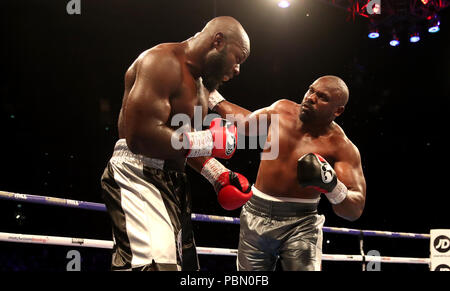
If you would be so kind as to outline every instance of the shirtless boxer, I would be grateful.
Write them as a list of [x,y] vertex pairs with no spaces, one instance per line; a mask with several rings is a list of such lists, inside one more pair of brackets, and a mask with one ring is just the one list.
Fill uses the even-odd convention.
[[[208,130],[188,130],[182,134],[177,133],[180,125],[173,126],[170,119],[177,114],[186,114],[192,121],[195,106],[200,106],[203,117],[207,112],[208,95],[210,91],[239,74],[240,66],[248,56],[250,51],[249,39],[241,24],[232,17],[219,17],[210,21],[201,32],[183,42],[160,44],[142,53],[125,73],[125,90],[118,122],[119,140],[115,145],[114,152],[102,176],[103,197],[113,224],[114,249],[112,263],[112,270],[199,270],[191,223],[191,201],[188,180],[184,171],[186,159],[207,156],[230,158],[236,147],[236,130],[234,125],[221,119],[214,120]],[[251,189],[246,178],[227,169],[219,172],[210,164],[222,165],[212,158],[209,164],[193,164],[194,168],[205,176],[214,186],[224,207],[232,209],[241,206],[250,198]],[[173,140],[182,143],[184,147],[173,147]]]
[[[278,141],[271,140],[271,131],[269,127],[267,142],[279,142],[279,156],[273,160],[261,160],[256,182],[253,188],[253,196],[241,211],[239,248],[238,249],[238,270],[274,270],[279,257],[283,270],[319,270],[321,262],[322,228],[325,216],[317,214],[317,206],[322,192],[331,201],[334,212],[339,216],[352,222],[362,215],[365,202],[366,186],[361,164],[360,154],[357,148],[346,136],[341,127],[333,121],[343,112],[349,96],[348,88],[342,79],[334,76],[324,76],[314,82],[304,96],[301,104],[286,100],[279,100],[269,107],[258,110],[252,113],[236,105],[224,100],[218,92],[213,92],[209,97],[217,104],[213,109],[221,115],[233,114],[237,117],[238,128],[245,128],[248,135],[249,122],[258,120],[264,113],[270,122],[270,115],[279,114]],[[240,119],[238,113],[245,117]]]

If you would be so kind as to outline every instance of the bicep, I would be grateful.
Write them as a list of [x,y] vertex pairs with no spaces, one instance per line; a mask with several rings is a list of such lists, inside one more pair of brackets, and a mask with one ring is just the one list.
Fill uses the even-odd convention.
[[130,94],[126,109],[125,117],[127,137],[138,137],[149,133],[153,127],[166,124],[170,116],[171,108],[168,96],[161,96],[150,91],[152,90],[142,89],[146,91],[144,92],[138,90],[130,92]]
[[170,117],[171,111],[170,96],[176,89],[179,82],[176,77],[175,72],[167,70],[151,62],[143,65],[137,73],[135,84],[129,94],[125,110],[125,119],[127,140],[132,140],[142,138],[151,138],[155,131],[155,127],[166,125]]
[[335,162],[334,169],[339,180],[345,184],[349,190],[352,190],[360,192],[364,194],[365,193],[366,185],[361,163],[361,159],[358,151],[352,150],[352,152],[342,159]]

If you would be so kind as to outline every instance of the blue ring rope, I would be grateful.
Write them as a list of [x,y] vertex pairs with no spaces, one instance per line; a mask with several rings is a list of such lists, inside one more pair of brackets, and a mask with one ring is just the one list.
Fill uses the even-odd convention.
[[[99,203],[82,201],[60,198],[35,195],[14,193],[12,192],[0,191],[0,199],[41,204],[75,208],[106,212],[106,205]],[[427,239],[431,238],[429,234],[408,233],[402,232],[395,232],[368,230],[363,230],[332,227],[323,227],[323,231],[327,233],[332,233],[356,235],[373,236],[383,237],[400,238]],[[192,221],[210,222],[221,223],[236,224],[240,224],[240,219],[235,217],[230,217],[202,214],[192,214]]]

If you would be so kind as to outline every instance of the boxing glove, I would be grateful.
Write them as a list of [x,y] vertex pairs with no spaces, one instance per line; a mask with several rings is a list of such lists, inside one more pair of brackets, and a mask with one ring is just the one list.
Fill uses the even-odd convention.
[[202,168],[201,173],[214,187],[217,194],[217,198],[220,205],[227,210],[233,210],[238,208],[245,204],[252,196],[252,192],[251,187],[247,179],[243,175],[229,170],[214,158],[209,158],[204,164]]
[[211,156],[226,159],[231,158],[234,154],[237,144],[237,129],[234,124],[227,120],[219,118],[212,119],[212,121],[208,130],[193,132],[188,132],[183,134],[183,146],[188,149],[187,157]]
[[298,159],[297,166],[297,175],[299,183],[302,187],[312,188],[326,195],[326,196],[332,204],[339,204],[346,198],[348,191],[347,187],[340,181],[338,179],[334,170],[328,162],[320,155],[313,153],[309,153]]

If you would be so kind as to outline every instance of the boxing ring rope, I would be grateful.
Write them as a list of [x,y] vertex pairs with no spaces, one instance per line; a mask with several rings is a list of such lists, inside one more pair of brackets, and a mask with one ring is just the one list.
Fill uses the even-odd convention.
[[[345,261],[395,263],[424,264],[430,264],[430,258],[391,257],[377,256],[365,256],[362,247],[362,236],[373,236],[397,238],[426,239],[430,239],[430,234],[425,234],[368,230],[362,230],[345,228],[329,227],[323,227],[323,232],[330,233],[356,235],[360,237],[361,248],[360,246],[361,255],[325,254],[322,255],[322,260],[327,261]],[[109,249],[113,248],[113,241],[91,239],[51,236],[8,233],[0,232],[0,241],[8,242],[41,244],[67,246],[86,247]],[[99,203],[82,201],[53,197],[34,195],[0,191],[0,199],[7,200],[40,204],[67,207],[97,211],[106,212],[106,205]],[[196,221],[235,224],[240,224],[240,219],[235,217],[230,217],[201,214],[192,214],[192,220]],[[198,254],[209,255],[237,256],[237,249],[232,249],[203,247],[197,247]]]
[[[113,241],[89,239],[64,237],[37,235],[32,235],[0,232],[0,241],[9,242],[54,245],[80,247],[86,247],[108,249],[113,249]],[[423,264],[429,264],[429,258],[388,257],[365,256],[365,261],[369,262],[372,261],[388,263],[400,263]],[[204,247],[197,247],[198,254],[207,255],[237,256],[237,249],[216,248]],[[322,260],[329,261],[362,261],[363,259],[361,255],[356,255],[322,254]]]

